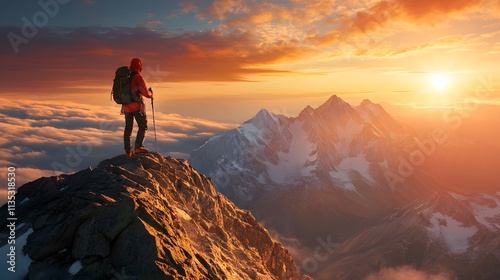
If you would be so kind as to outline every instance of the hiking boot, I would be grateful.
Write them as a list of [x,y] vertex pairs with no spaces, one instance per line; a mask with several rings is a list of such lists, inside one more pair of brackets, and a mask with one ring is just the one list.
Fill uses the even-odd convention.
[[134,152],[132,151],[126,151],[125,156],[128,157],[132,157],[134,154]]
[[142,146],[135,146],[135,151],[133,152],[138,153],[146,153],[150,151]]

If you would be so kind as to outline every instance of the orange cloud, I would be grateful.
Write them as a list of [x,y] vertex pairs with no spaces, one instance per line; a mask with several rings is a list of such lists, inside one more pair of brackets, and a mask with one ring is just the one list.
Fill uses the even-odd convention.
[[368,280],[376,280],[397,279],[420,280],[449,280],[453,278],[447,273],[442,272],[436,274],[430,273],[423,271],[419,271],[411,267],[404,266],[397,268],[386,268],[377,273],[374,273],[365,278]]
[[[110,85],[115,68],[128,64],[130,57],[141,56],[145,63],[145,72],[149,73],[150,82],[236,81],[248,81],[253,76],[272,73],[287,75],[293,73],[276,67],[277,63],[294,61],[328,53],[329,58],[341,55],[345,45],[352,46],[354,55],[364,56],[368,53],[397,54],[406,51],[393,47],[388,41],[380,45],[377,39],[381,40],[391,34],[392,27],[407,24],[418,25],[425,24],[432,25],[458,15],[463,16],[472,11],[480,10],[483,3],[489,3],[488,10],[498,6],[487,1],[475,0],[460,0],[456,1],[434,0],[414,1],[410,0],[354,1],[322,0],[310,2],[294,0],[281,1],[219,0],[208,2],[192,0],[181,2],[179,10],[173,14],[193,13],[198,19],[218,21],[219,25],[212,30],[174,34],[162,31],[154,32],[145,27],[127,28],[84,27],[80,28],[43,28],[26,44],[20,45],[20,52],[14,56],[11,46],[4,44],[0,45],[0,58],[8,70],[4,74],[3,92],[37,92],[70,94],[85,91],[102,91],[104,85]],[[5,34],[11,31],[12,27],[2,26],[0,31]],[[380,29],[386,33],[378,37]]]
[[[272,46],[264,50],[259,49],[258,43],[251,32],[223,32],[219,30],[171,35],[140,28],[90,28],[62,29],[48,27],[40,30],[38,36],[33,39],[16,55],[12,55],[12,50],[4,45],[0,46],[0,58],[4,63],[5,69],[10,69],[4,74],[5,82],[1,89],[6,92],[29,92],[36,88],[39,92],[62,93],[81,92],[81,86],[100,88],[104,84],[111,84],[115,69],[129,62],[131,57],[139,56],[144,60],[146,72],[152,72],[154,82],[211,81],[237,81],[246,80],[248,75],[263,73],[279,72],[279,70],[263,67],[257,69],[256,65],[265,66],[294,55],[300,48],[290,43]],[[157,72],[157,67],[163,72]]]
[[350,40],[352,42],[357,39],[352,37],[358,35],[370,36],[370,33],[383,29],[387,29],[389,25],[403,23],[413,25],[433,25],[437,23],[446,21],[457,15],[462,15],[468,12],[478,10],[481,6],[482,0],[461,0],[457,1],[435,0],[425,0],[421,1],[407,0],[384,0],[380,1],[376,1],[368,7],[364,7],[353,14],[349,9],[339,9],[339,13],[327,15],[325,21],[331,25],[336,27],[327,32],[318,32],[308,38],[313,43],[321,45],[325,45],[337,43],[342,43]]
[[159,20],[155,20],[157,21],[149,21],[142,25],[142,26],[147,27],[152,27],[157,26],[162,24],[163,23]]
[[452,1],[440,0],[421,0],[417,1],[409,0],[397,0],[395,2],[396,6],[400,8],[400,11],[404,13],[405,16],[418,22],[427,21],[443,20],[448,18],[452,14],[465,12],[480,5],[483,0],[456,0]]

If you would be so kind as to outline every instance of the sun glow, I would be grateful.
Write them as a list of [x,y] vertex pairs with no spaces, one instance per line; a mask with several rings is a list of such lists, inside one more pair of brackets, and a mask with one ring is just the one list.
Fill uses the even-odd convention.
[[431,85],[435,92],[442,93],[448,90],[451,81],[449,76],[447,74],[443,73],[433,73],[431,77]]

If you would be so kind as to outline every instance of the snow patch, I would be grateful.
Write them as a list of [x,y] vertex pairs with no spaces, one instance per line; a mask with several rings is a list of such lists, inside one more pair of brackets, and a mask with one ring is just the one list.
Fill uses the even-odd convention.
[[500,232],[500,196],[498,197],[491,195],[484,194],[482,197],[484,199],[483,203],[475,202],[477,201],[472,201],[470,204],[475,217],[478,222],[485,226],[490,230],[494,232]]
[[258,144],[259,140],[263,139],[263,135],[262,131],[257,128],[254,124],[250,123],[246,123],[242,125],[236,129],[241,132],[250,143]]
[[78,273],[82,268],[83,267],[81,262],[79,261],[74,262],[69,268],[68,271],[71,275],[74,275]]
[[260,173],[257,179],[257,181],[261,184],[265,184],[267,183],[266,176],[265,178],[264,174]]
[[307,134],[303,128],[303,122],[297,121],[288,128],[292,136],[289,148],[288,153],[279,152],[278,154],[279,158],[277,164],[267,162],[267,171],[271,180],[278,184],[283,184],[290,183],[294,177],[303,177],[312,176],[312,172],[317,168],[312,163],[317,160],[317,155],[315,152],[315,146],[309,139]]
[[247,168],[244,168],[237,163],[236,161],[232,161],[230,164],[232,165],[230,166],[234,168],[240,172],[251,172],[253,171]]
[[480,194],[476,196],[472,197],[468,197],[454,192],[449,192],[454,198],[462,201],[468,204],[471,210],[474,215],[477,222],[478,222],[490,230],[494,232],[500,232],[500,193],[494,194]]
[[25,226],[26,224],[27,223],[22,223],[20,224],[15,227],[15,229],[16,231]]
[[[23,253],[23,248],[26,244],[28,236],[34,231],[31,227],[30,229],[20,236],[15,239],[16,240],[15,244],[16,250],[16,258],[15,273],[9,272],[2,272],[2,280],[23,280],[28,273],[28,269],[32,261],[29,255]],[[0,255],[5,259],[6,259],[12,245],[11,244],[7,244],[0,248]],[[9,267],[8,264],[5,263],[6,266]],[[5,270],[7,269],[4,265]]]
[[351,175],[353,171],[357,171],[366,181],[371,182],[375,181],[370,172],[370,162],[366,158],[365,153],[361,153],[354,157],[350,157],[343,159],[341,163],[335,168],[338,170],[330,171],[329,173],[332,178],[342,187],[347,190],[355,191],[355,187],[352,183]]
[[344,155],[348,155],[350,151],[351,144],[355,137],[360,134],[364,127],[364,124],[356,122],[352,117],[344,126],[338,125],[336,129],[339,137],[339,141],[337,144],[337,152]]
[[454,192],[448,192],[452,197],[459,200],[466,201],[468,200],[468,197],[465,196]]
[[446,244],[450,252],[454,254],[458,254],[463,253],[468,249],[469,245],[469,240],[473,235],[477,233],[478,229],[474,226],[469,227],[465,227],[462,223],[448,216],[438,212],[432,215],[429,221],[432,225],[427,228],[428,234],[432,237],[436,239],[441,240]]

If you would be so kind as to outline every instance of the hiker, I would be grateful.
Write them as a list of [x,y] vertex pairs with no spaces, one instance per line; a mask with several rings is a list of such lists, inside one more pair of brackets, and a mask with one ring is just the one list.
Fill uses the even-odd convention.
[[[145,82],[143,78],[140,74],[143,68],[141,59],[137,58],[133,58],[130,65],[131,77],[131,82],[130,86],[132,94],[136,94],[140,96],[140,101],[134,101],[130,103],[122,105],[122,112],[125,116],[124,145],[126,156],[130,157],[135,153],[145,153],[149,151],[143,145],[146,132],[148,128],[147,126],[146,107],[142,97],[152,98],[153,94],[151,88],[148,90]],[[131,141],[134,119],[135,118],[139,128],[137,133],[134,150],[132,150]]]

